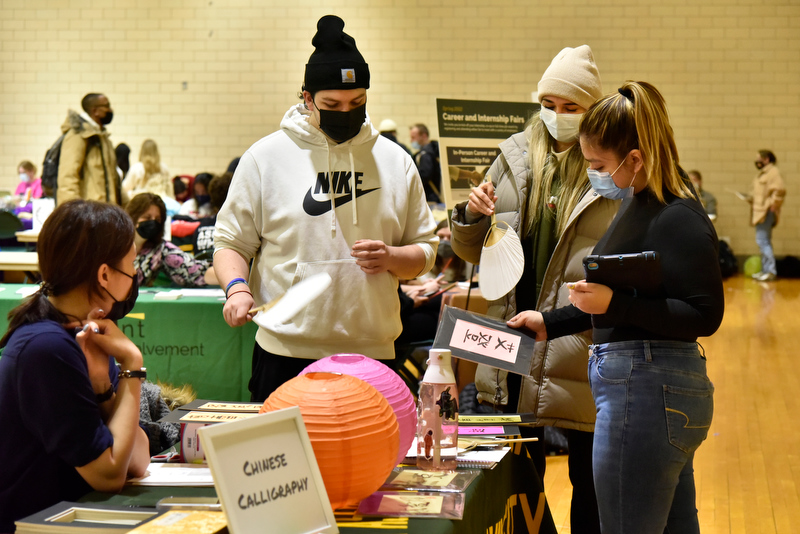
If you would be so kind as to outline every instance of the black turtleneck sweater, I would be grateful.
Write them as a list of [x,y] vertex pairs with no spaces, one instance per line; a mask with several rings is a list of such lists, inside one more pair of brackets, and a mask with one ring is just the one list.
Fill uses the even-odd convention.
[[634,253],[653,250],[659,253],[661,270],[661,286],[655,294],[644,296],[625,291],[615,290],[606,314],[591,316],[571,306],[543,313],[549,339],[593,328],[593,343],[602,343],[630,340],[666,340],[695,341],[698,337],[712,335],[721,323],[724,310],[724,297],[718,257],[718,242],[716,233],[700,202],[694,198],[682,199],[665,191],[665,204],[658,201],[646,188],[634,197],[624,200],[618,213],[607,232],[595,246],[594,255]]

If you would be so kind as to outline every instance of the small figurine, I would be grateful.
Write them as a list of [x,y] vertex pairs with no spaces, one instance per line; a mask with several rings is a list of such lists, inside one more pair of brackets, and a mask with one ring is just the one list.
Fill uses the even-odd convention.
[[454,419],[457,411],[457,405],[454,397],[450,393],[450,386],[441,393],[440,399],[436,403],[439,407],[439,416],[445,419]]
[[425,459],[430,460],[433,458],[432,452],[433,446],[433,432],[430,428],[424,436]]

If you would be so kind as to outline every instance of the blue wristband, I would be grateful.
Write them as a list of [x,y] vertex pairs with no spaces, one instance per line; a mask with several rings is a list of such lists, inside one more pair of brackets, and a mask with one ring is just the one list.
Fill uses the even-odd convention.
[[229,291],[234,285],[242,283],[243,284],[247,284],[246,280],[242,278],[236,278],[232,280],[228,283],[228,284],[225,291],[226,296]]

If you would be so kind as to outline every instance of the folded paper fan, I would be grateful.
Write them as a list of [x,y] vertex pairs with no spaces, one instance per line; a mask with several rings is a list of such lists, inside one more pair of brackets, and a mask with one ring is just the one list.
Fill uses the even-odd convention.
[[[524,255],[519,237],[513,229],[506,223],[501,221],[505,228],[499,227],[494,212],[491,216],[491,225],[485,239],[480,258],[480,270],[479,287],[484,298],[490,301],[499,299],[506,295],[517,285],[522,275],[524,267]],[[486,181],[491,181],[491,177],[487,174]]]
[[301,311],[324,293],[333,281],[329,273],[319,273],[303,280],[288,289],[285,293],[266,304],[250,312],[258,312],[253,318],[254,322],[265,328],[271,328],[275,325],[288,323]]

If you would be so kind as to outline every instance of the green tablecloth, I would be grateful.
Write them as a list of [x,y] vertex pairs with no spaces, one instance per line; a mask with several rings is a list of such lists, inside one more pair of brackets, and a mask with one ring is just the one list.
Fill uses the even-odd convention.
[[[393,532],[415,534],[496,534],[529,533],[558,534],[544,496],[542,484],[533,464],[520,443],[492,470],[483,470],[466,491],[466,503],[462,520],[435,519],[409,519],[406,528],[397,529],[397,522],[387,523],[379,528],[351,527],[340,524],[340,533],[345,534],[360,534],[379,533],[389,529]],[[120,494],[93,492],[82,498],[81,502],[92,502],[135,507],[154,507],[159,499],[169,496],[216,496],[215,488],[189,488],[126,486]]]
[[[141,288],[135,309],[119,322],[120,329],[141,349],[150,382],[159,381],[177,386],[190,384],[199,397],[212,400],[249,401],[248,383],[250,376],[256,325],[251,323],[239,328],[230,328],[225,322],[222,315],[223,300],[212,297],[182,297],[176,300],[153,300],[158,289]],[[21,302],[22,297],[17,291],[31,285],[13,284],[0,284],[0,326],[5,332],[8,312]]]

